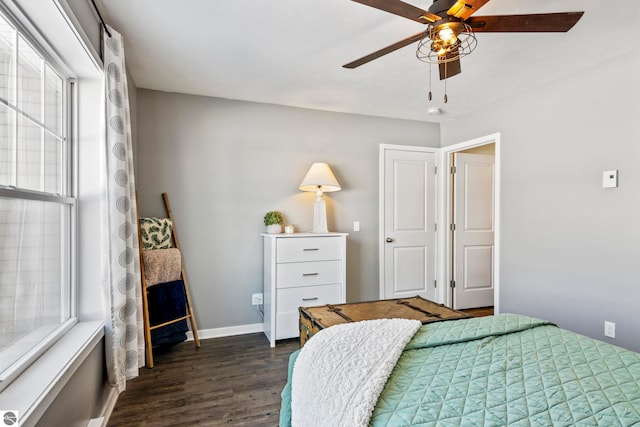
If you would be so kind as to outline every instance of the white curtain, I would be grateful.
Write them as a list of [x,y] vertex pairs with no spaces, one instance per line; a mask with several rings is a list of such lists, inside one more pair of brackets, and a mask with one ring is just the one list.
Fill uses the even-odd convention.
[[136,201],[128,91],[122,36],[109,26],[109,36],[105,31],[103,48],[104,60],[105,90],[106,164],[108,200],[106,216],[109,244],[105,287],[110,317],[106,322],[107,326],[105,331],[107,370],[110,382],[121,392],[126,388],[126,380],[138,376],[139,367],[144,366],[144,337],[138,244]]

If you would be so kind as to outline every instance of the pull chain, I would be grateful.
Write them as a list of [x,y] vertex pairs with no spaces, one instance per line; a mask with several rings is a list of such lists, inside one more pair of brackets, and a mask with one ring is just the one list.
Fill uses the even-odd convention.
[[447,70],[447,62],[445,62],[445,77],[444,82],[445,86],[444,101],[445,105],[448,101],[447,92],[447,81],[448,77]]
[[431,101],[432,99],[432,93],[431,89],[432,79],[432,66],[433,65],[429,64],[429,85],[428,100]]

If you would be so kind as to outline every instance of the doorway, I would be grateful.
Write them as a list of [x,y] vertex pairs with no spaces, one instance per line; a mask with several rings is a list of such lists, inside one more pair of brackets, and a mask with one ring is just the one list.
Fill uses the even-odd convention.
[[442,280],[447,285],[442,288],[441,298],[444,304],[455,309],[464,309],[493,306],[495,314],[499,312],[499,252],[500,148],[499,133],[443,148],[441,154],[441,160],[448,173],[443,175],[441,205],[443,223],[447,225],[440,236],[442,240]]
[[[380,190],[379,259],[380,276],[379,299],[385,299],[397,297],[405,292],[423,295],[427,298],[454,308],[453,294],[451,284],[454,280],[452,275],[454,242],[451,237],[449,226],[453,223],[451,208],[452,204],[453,185],[448,172],[453,165],[451,159],[453,154],[470,150],[476,154],[487,149],[479,147],[492,145],[494,158],[493,175],[493,242],[490,267],[490,272],[492,280],[494,313],[499,312],[500,194],[500,134],[496,133],[468,141],[438,149],[433,148],[380,144],[380,173],[379,192]],[[400,227],[403,234],[414,231],[418,234],[426,233],[425,244],[411,244],[409,248],[402,248],[395,236],[390,234],[398,224],[385,228],[388,219],[393,217],[388,209],[393,206],[395,197],[393,193],[385,192],[385,180],[394,174],[385,159],[387,153],[397,150],[409,154],[413,152],[418,157],[430,152],[435,158],[435,165],[433,175],[415,171],[428,171],[432,164],[428,161],[418,160],[425,165],[419,167],[414,163],[407,171],[411,170],[417,173],[402,173],[400,177],[419,183],[418,187],[414,184],[402,184],[398,188],[418,190],[424,197],[409,195],[403,199],[410,202],[403,211],[413,213],[406,218],[418,218],[413,216],[416,211],[420,213],[419,217],[427,219],[423,222],[410,221]],[[435,209],[435,223],[429,228],[431,214]],[[423,199],[418,205],[427,209],[415,209],[413,202]],[[435,203],[426,202],[431,199],[431,194],[435,194]],[[393,252],[402,256],[393,260]],[[407,160],[417,160],[412,154]],[[481,255],[487,256],[487,249]],[[406,267],[411,260],[411,268]],[[485,268],[484,277],[488,274]],[[411,272],[412,276],[404,273]]]

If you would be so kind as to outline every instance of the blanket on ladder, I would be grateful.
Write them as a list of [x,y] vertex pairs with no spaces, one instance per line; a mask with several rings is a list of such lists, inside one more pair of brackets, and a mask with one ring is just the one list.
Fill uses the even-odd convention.
[[293,369],[291,406],[292,414],[292,426],[316,427],[323,426],[367,426],[374,407],[385,384],[405,346],[421,326],[420,321],[403,319],[380,319],[333,326],[318,332],[301,350]]

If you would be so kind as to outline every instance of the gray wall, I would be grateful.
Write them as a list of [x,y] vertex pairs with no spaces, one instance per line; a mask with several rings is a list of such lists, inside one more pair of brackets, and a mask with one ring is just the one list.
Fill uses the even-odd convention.
[[85,427],[91,418],[96,418],[102,415],[100,412],[109,393],[109,387],[105,371],[104,340],[102,340],[89,355],[63,388],[58,396],[46,410],[36,425],[38,427],[64,426],[69,427]]
[[[525,94],[521,94],[517,99],[486,107],[482,111],[442,125],[442,146],[448,145],[496,132],[501,132],[502,193],[501,220],[500,298],[501,311],[522,313],[556,321],[560,326],[640,352],[640,276],[637,269],[640,237],[640,96],[640,83],[636,75],[640,64],[640,53],[636,52],[625,58],[617,59]],[[619,188],[601,189],[602,171],[619,169]],[[605,320],[616,322],[616,340],[605,339],[602,328]]]
[[[343,189],[327,195],[329,230],[349,232],[347,248],[347,301],[376,299],[378,295],[378,152],[380,143],[432,146],[439,146],[439,126],[435,124],[333,113],[140,89],[137,94],[138,146],[137,186],[139,191],[140,211],[143,216],[164,216],[160,193],[168,192],[182,248],[199,329],[206,329],[260,323],[261,318],[251,303],[251,294],[262,291],[262,242],[259,233],[266,231],[261,219],[268,210],[281,210],[287,223],[296,225],[297,230],[308,231],[312,226],[314,194],[299,192],[298,187],[311,163],[323,160],[330,165]],[[361,232],[352,232],[354,220],[361,221]]]

